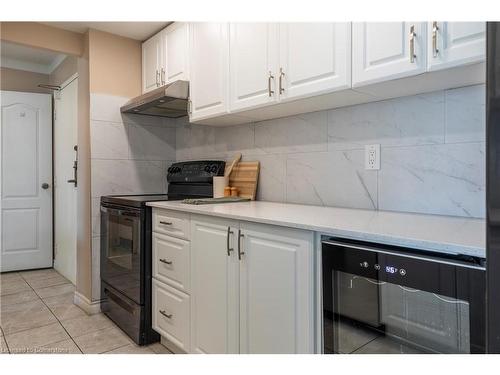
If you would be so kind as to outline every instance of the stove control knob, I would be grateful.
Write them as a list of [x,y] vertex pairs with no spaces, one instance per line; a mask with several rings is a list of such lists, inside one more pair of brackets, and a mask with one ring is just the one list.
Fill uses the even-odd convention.
[[369,267],[369,263],[365,261],[365,262],[360,263],[360,266],[364,268],[368,268]]
[[379,264],[375,264],[374,266],[375,270],[380,270],[380,268],[381,268]]
[[169,167],[167,170],[168,173],[171,173],[173,168],[174,167]]
[[405,276],[406,274],[406,270],[402,268],[403,269],[399,269],[401,270],[399,271],[401,276]]
[[211,167],[211,171],[212,173],[216,173],[218,169],[217,165],[212,165]]
[[204,171],[208,173],[210,173],[211,167],[210,169],[210,165],[206,165],[204,168]]

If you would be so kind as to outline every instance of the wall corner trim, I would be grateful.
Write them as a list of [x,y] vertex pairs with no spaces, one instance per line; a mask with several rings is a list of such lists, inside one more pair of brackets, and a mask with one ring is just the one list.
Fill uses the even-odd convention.
[[100,305],[101,301],[99,300],[95,301],[91,301],[86,297],[82,294],[76,291],[75,290],[74,297],[74,304],[76,305],[85,311],[88,315],[92,315],[97,314],[101,312]]

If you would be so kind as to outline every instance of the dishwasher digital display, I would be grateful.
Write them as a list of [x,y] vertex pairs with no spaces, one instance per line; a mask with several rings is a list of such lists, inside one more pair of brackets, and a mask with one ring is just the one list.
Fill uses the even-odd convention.
[[397,268],[393,266],[385,266],[385,272],[391,274],[396,274],[398,272],[398,268]]

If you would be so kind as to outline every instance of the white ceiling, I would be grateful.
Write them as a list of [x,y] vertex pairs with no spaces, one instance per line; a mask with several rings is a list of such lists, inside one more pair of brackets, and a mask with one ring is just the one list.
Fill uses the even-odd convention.
[[39,49],[24,46],[2,41],[0,43],[0,66],[15,69],[28,71],[46,74],[50,74],[64,59],[66,55],[60,53]]
[[168,25],[171,22],[42,22],[43,24],[80,33],[85,33],[90,28],[122,36],[141,41],[145,40]]

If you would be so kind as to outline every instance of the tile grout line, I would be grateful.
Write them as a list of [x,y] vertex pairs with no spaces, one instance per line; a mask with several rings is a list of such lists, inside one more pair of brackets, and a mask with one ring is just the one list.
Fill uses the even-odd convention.
[[[68,336],[82,354],[84,353],[81,349],[70,334],[66,329],[59,319],[45,302],[36,291],[22,275],[23,274],[20,274],[23,279],[32,290],[37,296],[39,299],[47,308],[57,321],[59,324],[67,334]],[[62,285],[64,284],[59,284]],[[43,327],[45,326],[40,326]]]
[[3,327],[0,327],[0,331],[2,331],[2,337],[0,337],[4,340],[6,347],[7,345],[7,350],[8,354],[11,354],[10,351],[9,345],[5,337],[5,333],[2,328]]

